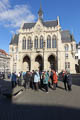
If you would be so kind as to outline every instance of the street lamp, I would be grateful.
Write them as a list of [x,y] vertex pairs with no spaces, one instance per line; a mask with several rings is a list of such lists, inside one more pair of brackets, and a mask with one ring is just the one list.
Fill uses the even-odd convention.
[[60,52],[58,48],[59,47],[58,44],[58,39],[56,39],[57,43],[56,41],[56,65],[57,63],[56,67],[56,71],[59,72],[58,64],[60,63],[58,63],[59,57],[59,52]]
[[45,45],[45,41],[43,41],[43,71],[44,69],[44,55]]
[[58,48],[57,46],[56,55],[56,67],[55,68],[58,73]]
[[[30,60],[31,58],[31,54],[33,46],[33,42],[31,42],[30,45],[30,51],[31,49],[30,54]],[[30,71],[31,69],[31,59],[30,61]]]

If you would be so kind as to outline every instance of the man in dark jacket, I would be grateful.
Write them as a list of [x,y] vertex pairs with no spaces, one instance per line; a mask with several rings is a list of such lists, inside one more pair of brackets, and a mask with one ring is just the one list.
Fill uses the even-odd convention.
[[31,77],[31,81],[30,79],[32,91],[34,88],[34,70],[32,70]]
[[16,73],[12,73],[11,78],[12,86],[12,90],[15,86],[16,88],[16,80],[17,78]]
[[67,73],[68,72],[64,71],[64,75],[62,76],[63,78],[64,85],[66,92],[67,90],[68,85],[67,82]]
[[72,78],[70,73],[68,71],[67,75],[67,79],[68,89],[70,92],[72,90],[71,85],[72,87]]
[[72,79],[71,75],[69,71],[66,71],[64,75],[63,79],[65,90],[69,89],[67,90],[71,91],[72,89],[71,90],[72,83]]
[[30,88],[30,84],[31,76],[29,71],[27,72],[26,73],[24,79],[25,77],[24,81],[25,79],[25,84],[24,85],[25,89],[29,89]]

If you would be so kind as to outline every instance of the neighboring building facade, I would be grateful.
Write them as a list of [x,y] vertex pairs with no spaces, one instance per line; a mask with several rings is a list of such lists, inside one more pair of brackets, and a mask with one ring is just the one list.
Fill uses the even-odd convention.
[[75,55],[75,58],[79,60],[80,60],[80,41],[79,44],[76,44],[76,51],[77,51]]
[[10,55],[12,56],[10,64],[11,72],[15,72],[16,71],[17,73],[21,71],[25,71],[30,70],[30,71],[38,69],[42,71],[43,70],[51,70],[51,68],[56,70],[58,73],[62,71],[63,70],[67,69],[71,71],[71,73],[75,73],[75,57],[76,47],[76,43],[73,37],[73,35],[71,35],[69,31],[68,31],[61,30],[61,27],[59,21],[59,17],[57,17],[57,20],[53,21],[46,21],[46,23],[43,19],[43,12],[41,8],[41,6],[38,12],[38,18],[37,22],[33,23],[24,23],[21,27],[18,34],[14,35],[10,43],[9,48]]
[[10,71],[10,57],[4,50],[0,49],[0,73],[4,72],[5,73],[9,73]]
[[75,56],[76,62],[76,70],[79,74],[80,72],[80,41],[79,44],[76,44],[76,52]]

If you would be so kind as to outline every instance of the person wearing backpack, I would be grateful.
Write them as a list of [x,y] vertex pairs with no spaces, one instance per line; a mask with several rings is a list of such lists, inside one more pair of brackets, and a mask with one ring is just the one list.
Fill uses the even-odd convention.
[[38,84],[40,81],[40,76],[38,71],[36,70],[34,73],[34,83],[35,89],[37,92],[39,88]]
[[44,72],[43,75],[43,84],[46,91],[48,94],[48,84],[49,76],[47,72]]

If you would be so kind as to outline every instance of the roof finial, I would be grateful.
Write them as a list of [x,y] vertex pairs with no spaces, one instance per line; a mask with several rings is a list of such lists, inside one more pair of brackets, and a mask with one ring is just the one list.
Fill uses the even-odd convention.
[[41,0],[40,1],[40,9],[42,9]]
[[57,16],[58,25],[60,25],[59,16]]
[[39,18],[40,19],[42,20],[43,16],[42,5],[41,4],[41,0],[40,2],[40,8],[38,12]]
[[73,30],[73,26],[72,28],[72,36],[74,32]]
[[74,31],[72,27],[72,35],[71,36],[73,42],[74,40]]

